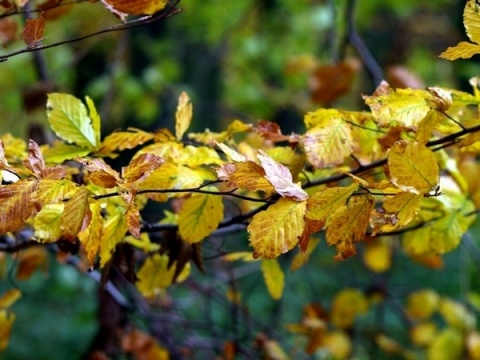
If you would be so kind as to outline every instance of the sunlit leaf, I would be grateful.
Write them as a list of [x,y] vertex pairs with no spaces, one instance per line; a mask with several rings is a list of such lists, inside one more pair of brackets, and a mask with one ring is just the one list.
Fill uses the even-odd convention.
[[163,160],[157,156],[150,154],[141,154],[133,159],[127,167],[122,168],[122,178],[127,182],[132,182],[140,180],[146,177],[154,170],[161,166]]
[[261,269],[267,289],[271,297],[275,300],[279,300],[282,296],[285,283],[285,277],[283,272],[277,260],[275,259],[264,259],[261,263]]
[[192,105],[189,97],[186,92],[182,92],[179,98],[176,114],[176,123],[175,132],[177,140],[181,140],[185,132],[189,127],[192,120]]
[[2,186],[0,186],[0,233],[4,233],[17,230],[23,227],[25,221],[29,218],[37,213],[40,209],[38,202],[32,200],[32,195],[38,186],[38,181],[21,180],[13,184]]
[[62,234],[61,223],[62,216],[64,209],[65,204],[61,203],[56,204],[49,204],[45,205],[35,217],[33,223],[35,229],[34,236],[35,239],[41,242],[53,242],[59,240]]
[[[216,230],[216,229],[223,218],[223,202],[221,196],[210,194],[194,194],[186,200],[185,200],[178,215],[179,235],[186,241],[190,243],[199,242]],[[208,187],[204,189],[214,190],[216,188]]]
[[439,57],[449,60],[455,60],[460,58],[464,59],[468,59],[475,55],[480,53],[480,44],[474,44],[469,42],[461,41],[456,46],[450,47],[439,55]]
[[322,168],[342,163],[353,151],[353,139],[350,125],[345,121],[339,112],[338,115],[334,116],[325,117],[322,122],[317,123],[314,127],[308,129],[303,138],[303,144],[307,158],[312,165],[317,168]]
[[61,138],[66,141],[92,150],[98,146],[97,139],[91,118],[87,115],[87,109],[83,103],[72,95],[59,93],[48,93],[47,110],[47,114],[49,123],[53,131]]
[[215,142],[218,147],[232,160],[235,162],[243,162],[247,161],[247,158],[243,155],[239,154],[236,150],[232,149],[226,145],[222,143]]
[[278,202],[272,205],[266,210],[255,215],[252,220],[247,229],[250,235],[250,244],[254,249],[254,257],[269,258],[275,258],[292,249],[298,243],[298,239],[304,229],[305,223],[303,218],[306,211],[306,201],[299,202],[286,198],[281,198]]
[[[122,151],[128,149],[132,149],[154,138],[154,134],[137,129],[133,128],[129,128],[125,131],[116,131],[105,137],[101,144],[101,147],[99,151],[99,155],[106,156],[114,157],[116,156],[115,152]],[[159,154],[153,153],[155,154],[160,156]]]
[[82,244],[85,251],[87,255],[87,258],[90,264],[93,265],[96,257],[99,252],[101,247],[101,243],[103,228],[103,218],[101,214],[101,207],[99,203],[95,201],[91,201],[89,205],[89,209],[91,214],[91,218],[89,224],[85,229],[78,233],[78,238]]
[[341,206],[327,219],[326,228],[326,239],[328,244],[335,245],[337,253],[336,259],[344,259],[350,257],[356,254],[355,243],[364,239],[369,222],[370,214],[374,206],[374,199],[369,195],[364,195],[360,196],[354,196],[349,199],[346,205]]
[[165,8],[168,2],[167,0],[138,0],[134,1],[126,0],[102,0],[108,9],[113,10],[122,14],[139,15],[151,15]]
[[221,180],[227,181],[229,186],[235,188],[239,188],[254,192],[258,191],[262,191],[269,195],[273,194],[276,190],[273,186],[265,177],[265,170],[259,165],[251,161],[246,161],[233,164],[225,164],[216,169],[218,178]]
[[82,147],[72,144],[68,144],[64,142],[57,142],[44,150],[43,154],[46,162],[59,164],[65,161],[74,159],[79,156],[82,157],[88,155],[92,150],[87,148]]
[[88,209],[89,198],[89,193],[85,187],[80,187],[78,190],[65,204],[61,220],[61,226],[62,238],[70,241],[74,241],[77,237],[77,235],[81,229],[86,213]]
[[437,186],[439,179],[439,167],[434,153],[424,145],[416,142],[402,140],[395,143],[388,153],[388,163],[389,177],[393,184],[402,190],[412,192],[416,194],[424,194],[430,192]]
[[71,197],[78,190],[78,185],[71,181],[66,179],[62,180],[43,179],[38,182],[38,187],[36,191],[33,195],[33,199],[38,202],[42,204],[59,202]]
[[266,174],[265,177],[274,187],[276,191],[280,196],[293,199],[297,201],[303,201],[308,199],[308,194],[302,189],[300,185],[294,183],[293,180],[292,175],[287,167],[275,161],[267,154],[261,150],[258,150],[258,154],[257,156]]
[[357,184],[354,183],[345,187],[339,187],[325,188],[318,191],[311,195],[307,202],[308,211],[306,215],[309,218],[316,220],[326,220],[335,210],[344,205],[349,198],[358,188]]
[[121,209],[117,209],[115,213],[110,216],[104,221],[102,235],[100,241],[101,245],[100,254],[100,267],[103,267],[109,261],[116,246],[118,244],[123,240],[128,230],[128,226]]

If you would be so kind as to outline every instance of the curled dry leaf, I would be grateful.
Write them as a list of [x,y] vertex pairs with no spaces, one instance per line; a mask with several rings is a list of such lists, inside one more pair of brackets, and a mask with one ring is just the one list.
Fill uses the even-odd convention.
[[25,42],[29,48],[33,48],[38,47],[44,36],[45,24],[45,20],[42,14],[37,18],[33,18],[27,19],[24,27],[22,31],[22,38]]

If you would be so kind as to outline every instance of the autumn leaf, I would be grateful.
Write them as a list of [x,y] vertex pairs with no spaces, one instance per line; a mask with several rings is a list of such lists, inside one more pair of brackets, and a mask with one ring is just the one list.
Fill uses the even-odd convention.
[[258,191],[262,191],[269,195],[273,194],[275,190],[274,186],[265,178],[265,170],[259,165],[251,161],[246,161],[233,164],[225,164],[216,169],[218,179],[226,181],[230,187],[243,189],[254,192]]
[[88,225],[85,229],[78,233],[78,238],[83,245],[83,249],[84,248],[87,255],[87,258],[90,264],[93,265],[96,257],[99,252],[101,247],[101,243],[103,228],[103,218],[101,214],[102,209],[100,203],[95,201],[89,203],[89,208],[91,215],[90,223]]
[[64,210],[61,219],[61,226],[62,238],[71,241],[75,240],[82,227],[86,213],[89,208],[89,200],[90,198],[88,190],[84,187],[80,187],[78,190],[65,204]]
[[353,327],[354,322],[357,316],[361,315],[367,312],[368,308],[368,301],[364,294],[360,290],[351,288],[345,288],[335,295],[330,312],[331,319],[330,320],[337,328],[346,329]]
[[480,52],[480,30],[478,26],[479,20],[480,22],[479,6],[476,0],[467,0],[464,10],[463,17],[463,22],[468,36],[473,43],[463,41],[459,43],[454,47],[450,47],[445,51],[440,54],[440,57],[449,60],[455,60],[459,58],[467,59]]
[[106,188],[111,188],[117,186],[118,183],[123,183],[119,173],[111,168],[108,164],[105,163],[103,159],[94,159],[96,158],[89,159],[75,158],[75,160],[83,165],[85,169],[89,172],[86,178],[93,183],[98,186]]
[[247,158],[243,155],[239,153],[235,150],[222,143],[217,142],[215,141],[216,146],[220,148],[229,158],[235,162],[243,162],[247,161]]
[[340,260],[350,257],[356,254],[355,243],[364,239],[369,224],[370,214],[374,207],[374,200],[372,196],[368,195],[362,195],[360,196],[352,196],[348,201],[346,205],[341,206],[327,219],[326,228],[326,239],[328,244],[335,245],[337,253],[336,258]]
[[45,20],[41,14],[38,18],[30,18],[26,20],[24,27],[22,31],[22,38],[30,49],[38,46],[42,40],[44,35],[45,25]]
[[78,189],[78,185],[70,180],[64,179],[60,180],[48,179],[41,179],[38,183],[38,188],[32,196],[32,200],[36,201],[43,205],[49,203],[56,203],[61,201],[72,196],[76,193]]
[[47,114],[49,123],[53,131],[61,138],[66,141],[88,149],[94,149],[98,147],[99,143],[97,142],[98,136],[95,132],[97,129],[93,127],[92,119],[88,116],[87,109],[83,103],[72,95],[59,93],[48,93],[47,110]]
[[160,157],[150,154],[141,154],[133,159],[127,167],[122,167],[122,178],[128,183],[141,180],[146,177],[154,170],[161,166],[164,161]]
[[[353,151],[353,138],[350,126],[343,118],[340,112],[329,113],[324,116],[320,116],[320,120],[315,119],[315,126],[308,129],[303,138],[303,146],[308,160],[314,167],[319,169],[342,163]],[[320,109],[313,114],[326,111],[327,110]],[[309,120],[306,116],[306,122]]]
[[180,141],[184,134],[190,125],[192,118],[192,105],[188,96],[186,92],[182,92],[179,98],[176,114],[176,129],[175,127],[176,138]]
[[[320,240],[316,238],[313,238],[308,241],[306,249],[303,249],[303,252],[300,252],[296,254],[292,261],[290,269],[292,272],[297,270],[301,268],[306,264],[308,263],[309,258],[320,242]],[[308,224],[308,220],[306,220],[306,224]]]
[[366,267],[372,271],[377,273],[381,273],[386,271],[390,269],[392,264],[392,255],[393,249],[386,241],[382,241],[382,239],[370,238],[366,243],[365,249],[363,253],[363,260]]
[[275,259],[264,259],[261,263],[261,269],[267,289],[272,299],[277,300],[281,299],[285,283],[285,279],[284,274],[277,260]]
[[43,173],[46,167],[44,159],[39,147],[37,143],[33,140],[29,140],[28,151],[28,158],[24,160],[24,166],[28,169],[33,173],[39,178],[43,177]]
[[308,211],[305,216],[311,219],[322,221],[327,219],[335,211],[340,207],[343,206],[350,197],[358,188],[358,184],[354,183],[346,187],[339,187],[325,188],[318,191],[311,195],[307,202]]
[[100,254],[100,267],[103,267],[109,261],[116,246],[118,244],[123,240],[128,230],[128,226],[123,213],[121,209],[117,208],[113,214],[111,215],[104,221],[102,235],[100,241],[101,245]]
[[424,145],[413,141],[400,140],[393,145],[388,154],[388,175],[393,184],[403,191],[412,192],[416,194],[425,194],[433,190],[437,186],[439,179],[439,167],[434,153]]
[[[142,295],[148,298],[161,294],[173,283],[175,274],[176,264],[169,265],[169,259],[167,255],[161,255],[157,253],[147,258],[143,265],[137,273],[137,279],[136,286]],[[190,264],[187,264],[175,281],[180,282],[184,281],[190,275]]]
[[306,210],[306,201],[299,202],[288,198],[281,198],[278,202],[272,205],[267,209],[255,215],[252,220],[247,229],[250,236],[250,244],[254,249],[254,257],[259,257],[269,259],[273,259],[290,250],[298,243],[298,238],[303,232],[305,224],[304,217]]
[[124,18],[125,15],[152,15],[155,13],[160,11],[166,7],[168,0],[138,0],[134,1],[128,0],[102,0],[106,7],[108,9]]
[[147,132],[134,128],[129,128],[124,131],[117,131],[105,137],[101,144],[101,147],[98,154],[104,156],[115,157],[117,156],[116,152],[119,152],[128,149],[132,149],[145,143],[153,139],[154,138],[154,134]]
[[461,359],[463,356],[464,347],[463,336],[463,332],[458,330],[447,327],[438,332],[435,336],[427,350],[427,360],[432,360],[443,359],[448,360]]
[[55,204],[46,204],[36,215],[33,220],[34,230],[34,239],[41,242],[46,243],[54,242],[60,239],[62,234],[61,224],[62,216],[64,209],[65,204],[61,203]]
[[60,164],[67,160],[71,160],[77,157],[83,157],[87,155],[91,152],[91,149],[86,148],[82,147],[72,144],[68,144],[64,142],[55,142],[54,144],[49,146],[45,149],[43,153],[45,161],[49,163],[53,163]]
[[26,220],[37,213],[40,209],[39,203],[32,198],[32,195],[38,187],[38,181],[20,180],[18,182],[0,187],[0,202],[2,205],[0,208],[0,234],[17,230],[23,227]]
[[[193,194],[191,197],[185,200],[178,215],[179,234],[187,243],[195,243],[200,241],[215,231],[223,218],[223,204],[222,197],[214,194]],[[214,187],[206,187],[205,190],[214,190]]]

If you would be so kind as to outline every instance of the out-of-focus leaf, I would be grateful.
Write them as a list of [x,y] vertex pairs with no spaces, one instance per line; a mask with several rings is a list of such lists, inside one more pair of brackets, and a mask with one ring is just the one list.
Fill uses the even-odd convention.
[[270,259],[275,258],[282,254],[287,252],[293,248],[298,242],[298,238],[303,232],[305,225],[304,217],[306,210],[306,201],[299,202],[286,198],[281,198],[278,202],[272,205],[266,210],[255,215],[252,220],[247,229],[250,235],[250,244],[254,249],[254,258],[258,257]]
[[12,326],[15,319],[15,314],[5,310],[0,310],[0,352],[5,350],[7,348],[10,337],[11,331]]
[[163,9],[167,5],[168,1],[166,0],[138,0],[134,1],[128,0],[102,0],[106,7],[113,12],[121,16],[122,18],[126,15],[152,15],[157,12]]
[[431,289],[422,289],[424,290],[419,290],[410,294],[407,299],[407,303],[406,312],[410,318],[417,320],[426,320],[430,318],[438,309],[440,304],[440,298],[437,292]]
[[426,346],[430,344],[434,338],[437,332],[437,325],[433,322],[423,322],[413,326],[410,332],[410,338],[413,344],[417,346],[422,346],[420,347]]
[[277,260],[275,259],[264,259],[261,263],[261,268],[265,283],[268,291],[271,297],[275,300],[279,300],[282,296],[285,283],[285,277],[283,272]]
[[176,123],[175,132],[177,140],[181,140],[185,132],[188,128],[192,120],[193,109],[191,104],[190,99],[186,92],[182,92],[179,98],[176,114]]
[[10,289],[3,293],[0,297],[0,309],[6,309],[12,306],[22,295],[19,289]]
[[445,328],[436,335],[429,347],[427,351],[427,360],[455,360],[462,359],[463,345],[463,336],[461,332],[455,329],[449,328]]
[[[316,238],[313,238],[309,240],[308,245],[304,252],[300,252],[296,254],[292,261],[290,269],[292,272],[297,270],[303,267],[308,261],[311,255],[316,248],[320,241],[320,240]],[[308,225],[308,220],[306,222]]]
[[[210,194],[194,194],[186,200],[185,200],[178,215],[179,234],[184,240],[190,243],[199,242],[216,230],[223,217],[223,202],[221,196]],[[208,187],[207,189],[215,191],[213,187]]]
[[331,315],[331,322],[337,327],[341,329],[346,329],[352,327],[357,316],[366,313],[368,309],[368,301],[364,294],[360,290],[351,288],[345,288],[335,295],[330,313]]
[[448,298],[442,298],[440,302],[439,311],[442,316],[449,326],[463,332],[468,331],[475,329],[476,323],[476,319],[475,314],[471,312],[462,304],[458,302]]
[[385,272],[390,269],[392,261],[392,249],[386,242],[379,239],[370,239],[366,244],[365,250],[363,254],[363,260],[367,268],[374,272],[379,273]]
[[33,48],[39,45],[43,38],[45,27],[45,20],[41,14],[38,18],[30,18],[26,20],[24,27],[22,31],[22,38],[25,42],[29,48]]

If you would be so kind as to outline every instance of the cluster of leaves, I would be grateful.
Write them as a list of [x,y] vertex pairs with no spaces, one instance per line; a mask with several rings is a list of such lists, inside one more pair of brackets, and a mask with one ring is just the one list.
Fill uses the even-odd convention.
[[[364,241],[366,263],[377,272],[385,271],[400,238],[403,251],[416,261],[429,266],[440,266],[443,254],[455,250],[473,222],[480,204],[480,189],[477,179],[479,166],[475,158],[480,151],[479,82],[476,77],[471,81],[473,93],[435,87],[424,90],[394,89],[384,82],[364,100],[370,111],[357,112],[322,108],[304,115],[304,133],[283,134],[278,124],[267,121],[250,124],[235,119],[223,132],[187,133],[193,118],[193,107],[186,92],[179,97],[174,130],[164,129],[149,132],[133,128],[117,131],[101,139],[101,119],[92,100],[87,97],[84,102],[69,94],[49,93],[47,104],[47,119],[58,141],[40,146],[32,140],[27,143],[8,134],[0,135],[0,167],[3,183],[0,187],[0,234],[7,234],[31,228],[34,242],[41,244],[73,244],[86,267],[107,269],[119,244],[129,244],[137,249],[138,266],[132,265],[137,288],[147,299],[161,296],[172,283],[182,281],[189,276],[191,261],[202,270],[201,246],[214,232],[240,226],[247,230],[252,251],[226,254],[224,261],[260,261],[266,286],[273,299],[281,299],[284,287],[284,273],[277,258],[299,246],[291,264],[291,271],[301,268],[319,244],[316,234],[323,232],[327,243],[335,248],[334,259],[343,260],[356,255],[359,242]],[[448,345],[452,360],[466,351],[473,357],[478,351],[479,337],[472,312],[459,303],[426,290],[410,295],[406,311],[414,323],[411,342],[424,350],[432,360]],[[308,336],[307,352],[313,353],[320,348],[340,358],[349,357],[352,342],[346,330],[351,328],[358,316],[367,312],[372,304],[360,290],[345,289],[336,296],[328,315],[316,305],[306,306],[304,321],[290,329]],[[119,14],[152,14],[167,4],[162,1],[135,2],[135,8],[127,1],[106,1]],[[18,292],[9,292],[0,299],[1,346],[5,347],[13,318],[7,309],[19,296]],[[149,223],[141,214],[148,202],[164,203],[170,206],[158,223]],[[409,352],[388,338],[378,337],[379,346],[409,358]],[[24,35],[29,46],[39,41],[39,23],[28,23]],[[116,170],[108,161],[128,152],[134,152],[126,166]],[[473,0],[466,5],[467,33],[471,17],[480,18]],[[439,331],[429,318],[438,311],[447,326]],[[164,230],[170,235],[155,239],[149,234]],[[146,336],[153,352],[164,353]],[[463,348],[464,335],[468,338],[468,346]]]

